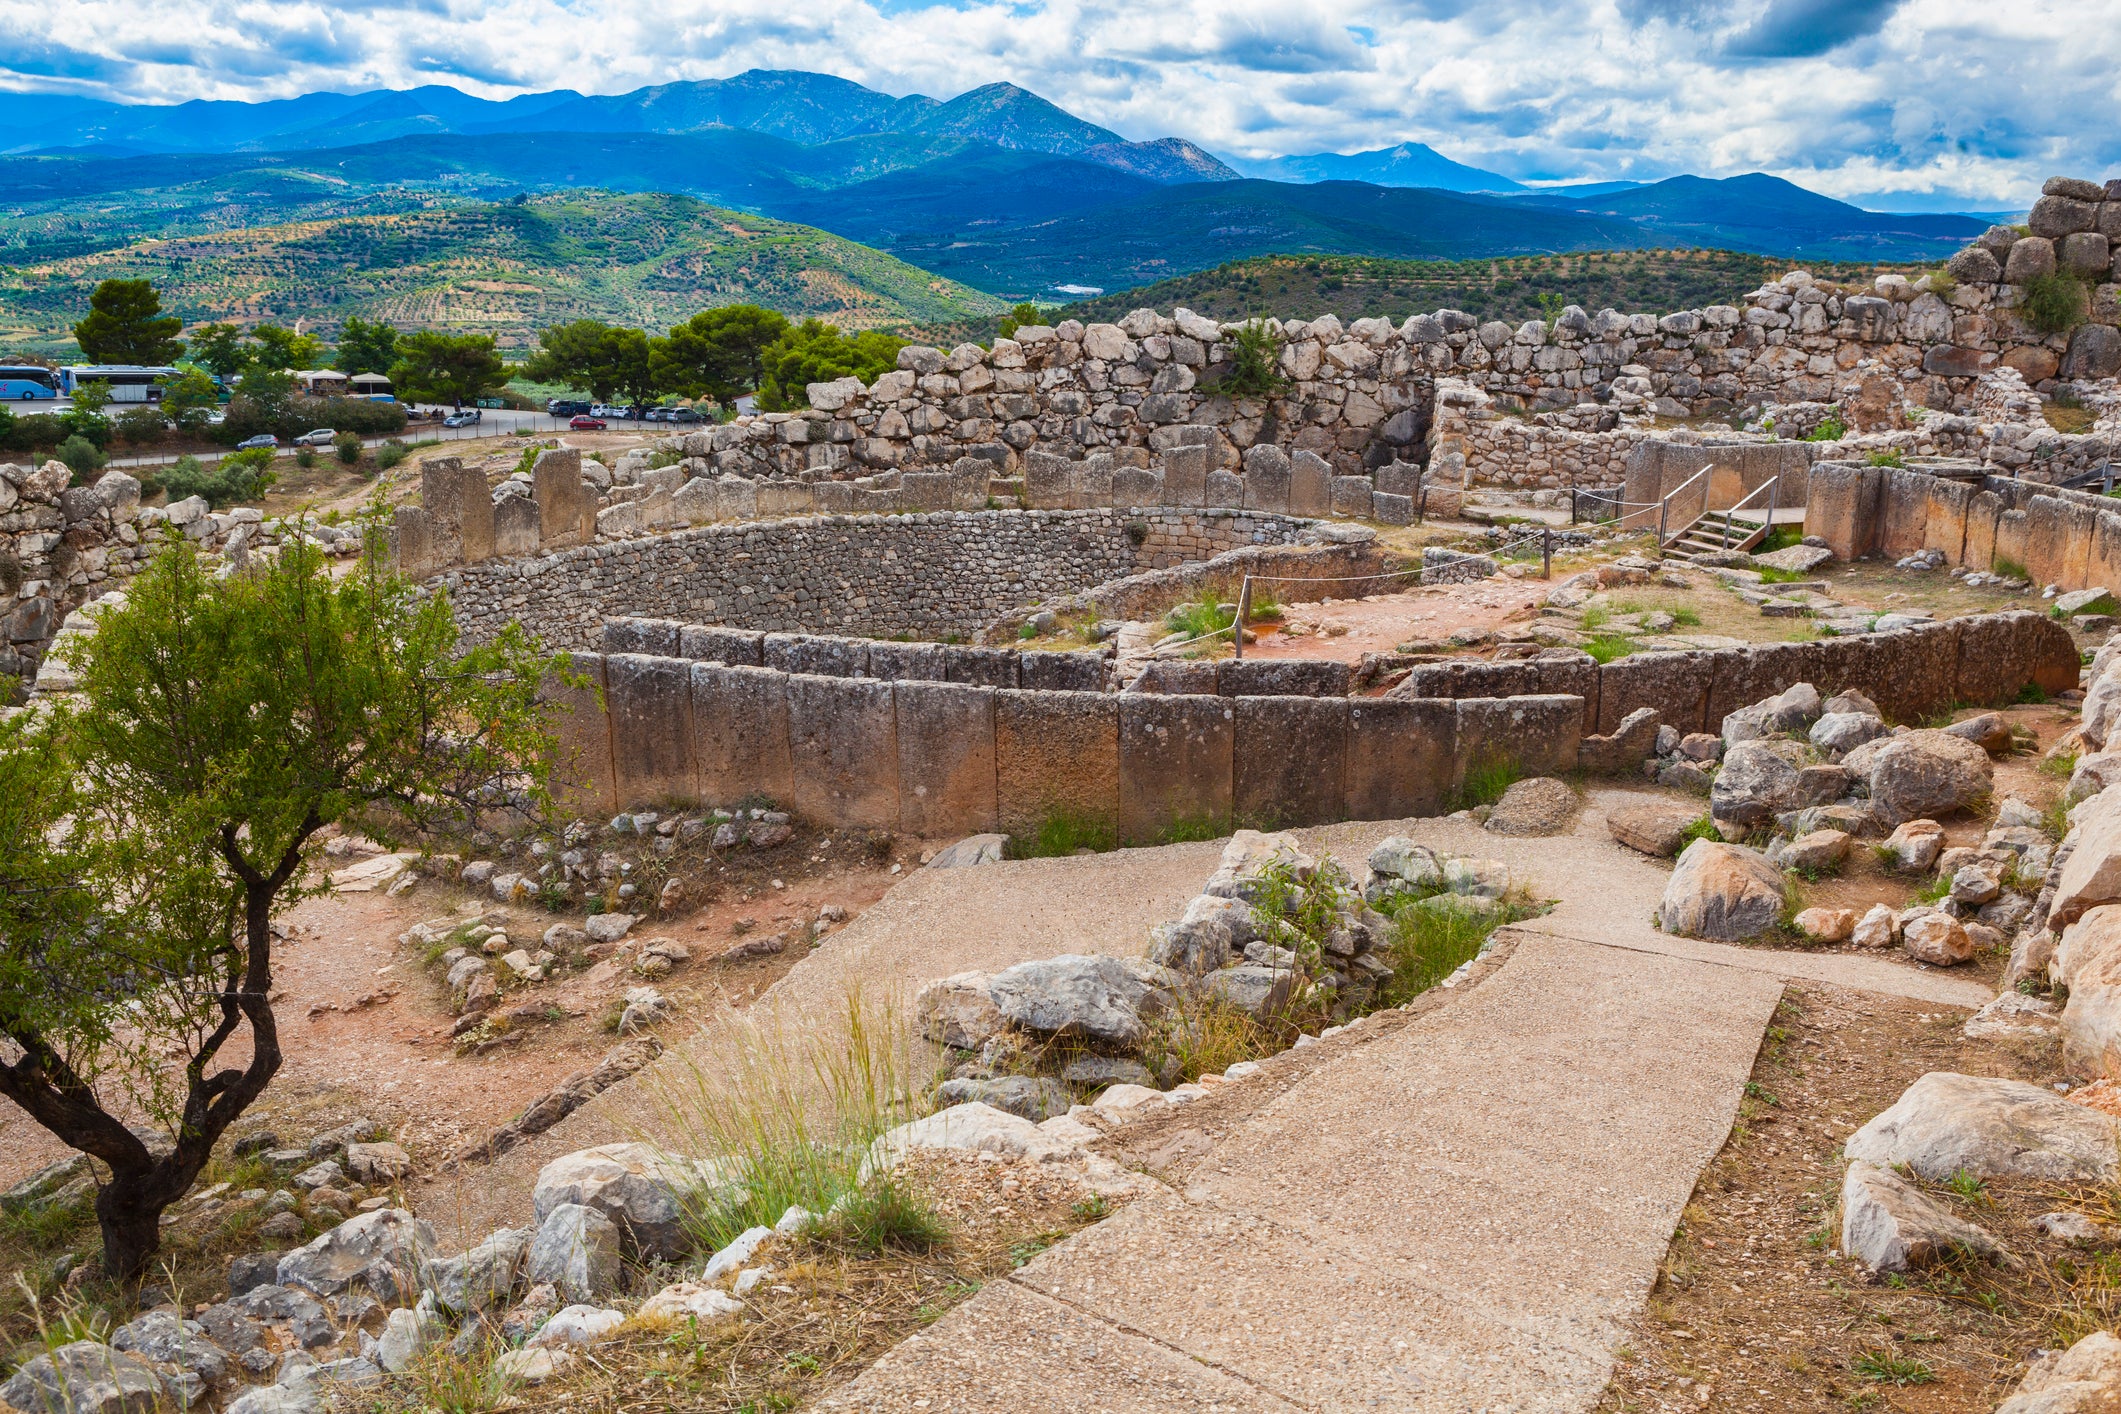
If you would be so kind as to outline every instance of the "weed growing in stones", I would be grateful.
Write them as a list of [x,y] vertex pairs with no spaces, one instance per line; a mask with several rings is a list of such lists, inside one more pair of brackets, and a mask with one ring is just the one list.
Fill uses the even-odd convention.
[[1484,757],[1469,764],[1461,784],[1451,794],[1446,803],[1448,810],[1453,811],[1497,803],[1509,787],[1524,777],[1522,767],[1514,760],[1502,757]]
[[1213,998],[1182,993],[1175,1004],[1152,1023],[1142,1049],[1143,1063],[1160,1076],[1171,1072],[1185,1082],[1197,1081],[1201,1075],[1221,1073],[1237,1062],[1260,1059],[1283,1050],[1284,1042],[1274,1029],[1243,1011]]
[[1042,858],[1068,856],[1087,851],[1101,853],[1117,848],[1116,832],[1110,823],[1073,810],[1056,808],[1042,818],[1030,836],[1011,836],[1009,853],[1016,858]]
[[1682,606],[1670,611],[1675,626],[1684,627],[1700,627],[1703,621],[1699,612],[1691,607]]
[[1931,1383],[1935,1377],[1932,1367],[1922,1360],[1898,1355],[1889,1350],[1866,1352],[1851,1363],[1852,1371],[1861,1378],[1897,1386],[1905,1386]]
[[1606,664],[1633,653],[1636,647],[1635,643],[1627,636],[1615,634],[1602,634],[1593,637],[1583,645],[1584,651],[1600,664]]
[[2030,581],[2032,577],[2027,567],[2023,564],[2007,556],[1997,555],[1992,558],[1991,572],[2003,578]]
[[951,1237],[949,1227],[908,1188],[887,1178],[877,1178],[842,1195],[818,1233],[816,1239],[875,1257],[890,1252],[925,1252],[946,1244]]
[[434,1347],[408,1369],[388,1394],[373,1399],[365,1408],[371,1414],[396,1414],[400,1411],[417,1411],[421,1414],[486,1414],[520,1406],[517,1380],[495,1366],[504,1347],[485,1339],[461,1355],[445,1344]]

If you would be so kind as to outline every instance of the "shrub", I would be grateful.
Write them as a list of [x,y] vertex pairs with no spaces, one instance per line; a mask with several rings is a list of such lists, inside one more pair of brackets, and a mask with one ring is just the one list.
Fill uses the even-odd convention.
[[1636,646],[1627,636],[1615,634],[1597,635],[1583,646],[1585,652],[1601,665],[1612,662],[1633,652]]
[[1141,1050],[1144,1063],[1160,1074],[1172,1066],[1182,1081],[1195,1082],[1201,1075],[1219,1073],[1238,1062],[1263,1058],[1282,1049],[1281,1041],[1266,1026],[1246,1012],[1208,996],[1188,991],[1180,994],[1174,1006],[1154,1020]]
[[362,455],[363,447],[360,435],[350,432],[342,432],[333,442],[334,451],[340,463],[350,466],[358,464]]
[[1465,809],[1480,805],[1491,805],[1498,801],[1511,785],[1523,778],[1522,768],[1516,761],[1506,758],[1488,757],[1469,764],[1462,782],[1449,801],[1451,810]]
[[107,459],[101,449],[85,437],[75,433],[56,447],[54,455],[72,470],[76,484],[82,482],[104,466]]
[[114,429],[117,440],[134,445],[149,445],[160,441],[167,428],[167,421],[158,407],[142,406],[127,410],[116,419]]
[[70,435],[61,418],[52,414],[31,414],[13,417],[11,426],[6,429],[4,444],[10,450],[30,452],[55,448]]
[[1071,856],[1084,849],[1100,853],[1117,848],[1116,832],[1110,823],[1063,808],[1055,808],[1042,818],[1031,837],[1011,836],[1011,854],[1017,858],[1041,858]]
[[2086,318],[2089,306],[2089,292],[2083,281],[2071,272],[2058,271],[2028,280],[2023,287],[2021,310],[2026,321],[2036,330],[2044,334],[2068,333]]
[[312,469],[316,463],[316,454],[313,448],[308,446],[304,446],[297,449],[294,455],[294,459],[298,467],[304,470]]
[[1891,468],[1905,468],[1906,464],[1904,454],[1898,449],[1889,449],[1884,451],[1870,453],[1867,459],[1869,466]]
[[2028,568],[2021,563],[2007,556],[1997,555],[1992,558],[1991,573],[2003,578],[2030,581],[2032,577]]
[[225,454],[213,467],[204,466],[197,457],[188,455],[182,457],[158,479],[171,502],[201,495],[214,509],[258,498],[275,480],[270,449],[260,449]]
[[375,451],[375,461],[380,470],[388,471],[401,463],[409,453],[409,447],[401,441],[388,441],[378,446]]
[[1830,413],[1818,423],[1805,440],[1812,442],[1826,442],[1839,441],[1846,435],[1847,429],[1845,422],[1838,414]]
[[1942,267],[1928,274],[1929,291],[1948,302],[1956,292],[1958,285],[1956,277]]
[[1267,396],[1279,390],[1285,383],[1279,367],[1280,341],[1264,319],[1256,318],[1238,328],[1227,340],[1227,369],[1215,390],[1234,396]]

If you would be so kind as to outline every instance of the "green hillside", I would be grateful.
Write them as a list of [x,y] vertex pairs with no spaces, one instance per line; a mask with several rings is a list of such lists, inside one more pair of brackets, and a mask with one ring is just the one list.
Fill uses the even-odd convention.
[[188,320],[269,321],[331,331],[348,315],[385,319],[405,329],[440,328],[491,333],[507,348],[525,347],[545,325],[585,316],[654,329],[672,324],[707,306],[754,301],[794,317],[818,316],[846,328],[892,327],[986,316],[1002,306],[993,298],[856,243],[808,227],[741,214],[681,196],[576,191],[506,202],[396,210],[135,242],[121,248],[0,268],[0,346],[21,351],[63,351],[97,281],[115,277],[152,279],[169,309]]
[[[1602,252],[1456,261],[1409,261],[1327,256],[1270,256],[1229,262],[1211,269],[1073,303],[1061,315],[1086,321],[1114,321],[1133,309],[1183,307],[1227,321],[1261,315],[1308,318],[1331,312],[1344,319],[1381,316],[1396,319],[1452,307],[1481,318],[1517,322],[1549,314],[1541,296],[1589,309],[1660,313],[1718,303],[1733,304],[1764,281],[1792,267],[1793,261],[1735,252],[1683,250]],[[1870,267],[1807,263],[1820,278],[1851,278],[1869,273]]]

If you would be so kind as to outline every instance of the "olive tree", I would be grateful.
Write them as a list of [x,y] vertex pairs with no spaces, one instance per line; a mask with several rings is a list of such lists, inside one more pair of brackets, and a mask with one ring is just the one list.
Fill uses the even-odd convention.
[[[299,542],[246,573],[218,577],[185,542],[162,553],[71,656],[78,686],[71,699],[0,724],[0,1094],[110,1172],[95,1200],[107,1273],[136,1280],[157,1251],[160,1213],[190,1189],[223,1133],[262,1094],[283,1060],[273,1009],[273,917],[328,884],[313,867],[320,833],[338,824],[390,841],[430,831],[498,806],[536,811],[545,804],[552,738],[538,686],[556,667],[520,629],[463,651],[445,598],[422,593],[373,557],[339,578],[316,549]],[[126,1119],[145,1116],[153,1125],[144,1137]]]

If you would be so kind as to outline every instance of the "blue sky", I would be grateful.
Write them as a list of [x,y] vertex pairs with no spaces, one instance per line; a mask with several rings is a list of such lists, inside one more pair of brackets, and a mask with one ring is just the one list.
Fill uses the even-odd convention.
[[1887,207],[2024,207],[2050,174],[2121,176],[2121,20],[2113,0],[1616,0],[1534,5],[1500,0],[936,0],[425,0],[0,0],[0,85],[155,103],[448,82],[489,97],[560,87],[603,93],[763,67],[829,71],[885,91],[948,96],[993,80],[1013,81],[1134,139],[1177,134],[1223,154],[1254,157],[1425,142],[1453,158],[1531,182],[1769,171],[1831,194]]

